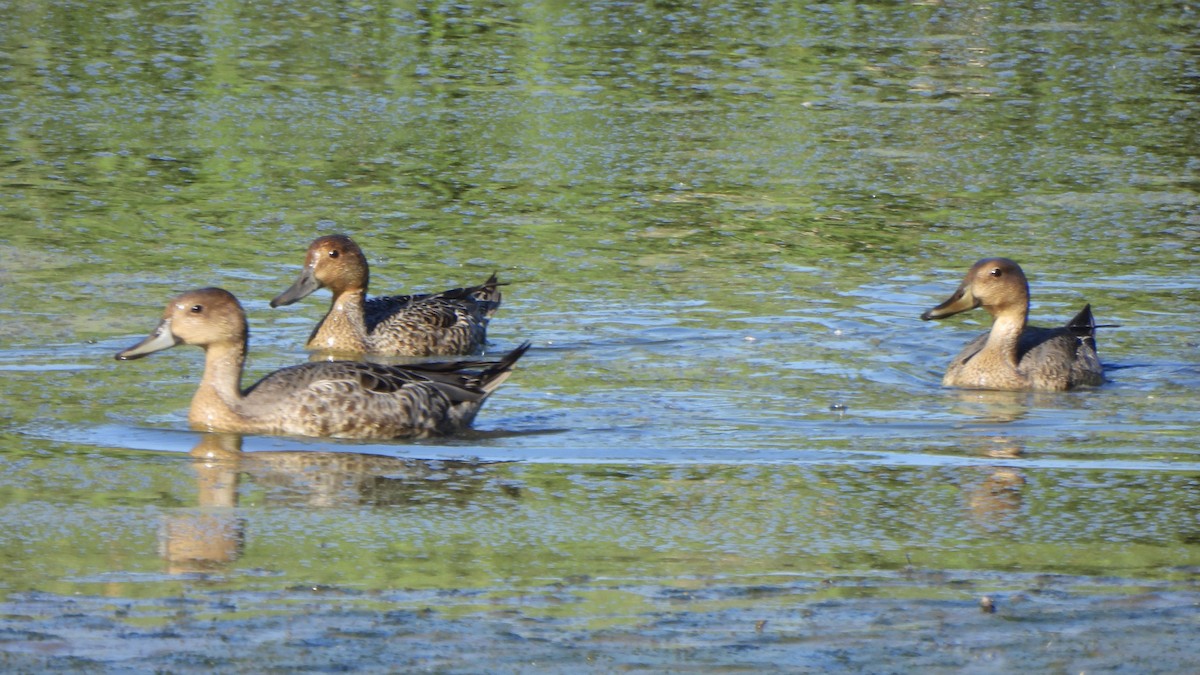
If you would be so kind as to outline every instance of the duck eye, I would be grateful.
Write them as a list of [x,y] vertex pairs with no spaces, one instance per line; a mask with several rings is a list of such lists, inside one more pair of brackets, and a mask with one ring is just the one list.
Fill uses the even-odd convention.
[[334,249],[335,250],[330,250],[328,254],[330,258],[334,258],[335,259],[339,257],[340,253],[338,250]]
[[199,314],[203,312],[203,306],[199,304],[195,304],[190,308],[190,312],[194,314]]
[[990,271],[990,275],[994,277],[998,277],[1002,276],[1003,272],[1000,268],[994,268]]

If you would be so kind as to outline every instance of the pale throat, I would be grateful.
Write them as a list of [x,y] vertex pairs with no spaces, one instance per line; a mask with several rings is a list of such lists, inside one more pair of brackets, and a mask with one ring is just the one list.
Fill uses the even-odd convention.
[[1018,345],[1022,334],[1026,326],[1026,311],[1016,311],[1009,309],[998,311],[988,308],[993,315],[993,324],[987,339],[986,349],[990,352],[1001,356],[1015,368],[1017,364]]
[[244,362],[245,346],[216,344],[206,348],[205,367],[201,382],[193,398],[188,420],[194,424],[219,429],[222,421],[239,417],[237,410],[242,398],[240,383]]

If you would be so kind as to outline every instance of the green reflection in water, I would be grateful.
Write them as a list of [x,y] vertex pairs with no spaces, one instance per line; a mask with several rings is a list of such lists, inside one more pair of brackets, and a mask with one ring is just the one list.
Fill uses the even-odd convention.
[[[218,436],[204,438],[189,462],[176,455],[138,453],[94,454],[83,464],[70,454],[6,458],[0,494],[6,519],[3,538],[9,592],[37,589],[67,595],[101,586],[117,596],[156,597],[184,590],[197,571],[210,576],[204,587],[243,591],[314,585],[359,592],[456,588],[470,597],[468,612],[493,595],[522,594],[552,583],[593,590],[600,607],[649,584],[682,589],[769,583],[774,575],[810,580],[925,569],[1115,575],[1174,580],[1196,563],[1194,506],[1200,487],[1195,474],[1081,469],[1049,470],[980,465],[968,468],[824,465],[569,465],[406,460],[386,456],[305,451],[237,453]],[[554,612],[595,612],[587,592]]]
[[[1115,586],[1188,579],[1197,561],[1195,304],[1197,139],[1194,18],[1183,4],[1115,2],[800,5],[731,1],[711,3],[380,3],[330,6],[325,3],[9,3],[0,14],[0,422],[2,591],[160,598],[199,591],[277,594],[248,612],[212,608],[211,617],[294,616],[316,601],[296,589],[317,586],[375,608],[435,606],[458,616],[514,607],[601,627],[661,608],[752,610],[769,603],[740,586],[776,588],[778,606],[837,597],[956,598],[989,586],[989,574],[1059,573],[1123,577]],[[216,475],[132,436],[178,431],[199,370],[195,351],[119,366],[110,357],[152,328],[164,301],[180,289],[221,284],[240,296],[251,314],[253,374],[297,362],[320,302],[270,312],[265,303],[291,280],[311,237],[348,230],[368,252],[378,293],[442,289],[498,272],[513,283],[491,332],[498,350],[532,337],[539,347],[479,418],[486,435],[427,446],[434,455],[474,454],[536,462],[487,465],[448,477],[216,469]],[[1100,346],[1114,382],[1099,391],[1059,397],[984,396],[938,389],[939,368],[980,328],[977,317],[933,328],[915,318],[947,292],[976,257],[1013,256],[1030,272],[1038,321],[1063,320],[1088,300],[1107,324]],[[237,488],[204,496],[206,479]]]

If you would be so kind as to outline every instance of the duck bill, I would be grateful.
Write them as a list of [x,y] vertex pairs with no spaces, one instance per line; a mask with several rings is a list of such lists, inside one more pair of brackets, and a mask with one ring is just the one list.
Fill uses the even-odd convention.
[[316,278],[311,267],[305,267],[294,283],[286,290],[269,302],[272,308],[291,304],[311,294],[320,288],[321,284]]
[[947,300],[935,307],[928,310],[921,315],[921,320],[941,319],[965,311],[973,309],[980,306],[980,302],[973,294],[969,286],[964,284],[957,289]]
[[179,344],[179,340],[175,337],[171,330],[170,319],[164,319],[152,333],[136,345],[117,354],[115,358],[119,360],[133,360],[155,352],[165,350]]

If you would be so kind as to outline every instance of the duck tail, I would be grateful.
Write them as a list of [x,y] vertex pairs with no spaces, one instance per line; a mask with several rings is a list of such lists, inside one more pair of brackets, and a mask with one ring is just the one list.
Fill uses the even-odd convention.
[[1089,344],[1094,351],[1097,347],[1095,336],[1097,328],[1108,328],[1119,327],[1121,324],[1096,324],[1091,309],[1090,304],[1086,304],[1080,312],[1065,324],[1066,329],[1084,344]]
[[1072,332],[1081,335],[1094,335],[1096,326],[1089,302],[1075,316],[1066,323],[1066,327],[1072,330]]
[[458,301],[469,300],[475,302],[483,316],[490,319],[500,307],[502,296],[499,287],[509,284],[498,282],[497,274],[493,272],[489,278],[482,284],[475,286],[450,289],[433,294],[410,296],[396,296],[387,300],[402,300],[408,302],[436,299],[453,300]]
[[486,317],[491,318],[500,307],[502,300],[502,294],[498,287],[509,284],[498,282],[497,272],[493,272],[484,283],[467,290],[472,298],[481,306]]
[[511,374],[513,368],[517,362],[531,346],[531,342],[526,341],[489,367],[478,375],[479,388],[485,392],[485,396],[489,395],[499,387]]
[[1122,324],[1096,324],[1092,314],[1090,304],[1087,304],[1077,315],[1067,322],[1066,327],[1079,334],[1094,334],[1096,328],[1113,328],[1120,327]]

